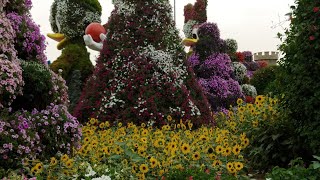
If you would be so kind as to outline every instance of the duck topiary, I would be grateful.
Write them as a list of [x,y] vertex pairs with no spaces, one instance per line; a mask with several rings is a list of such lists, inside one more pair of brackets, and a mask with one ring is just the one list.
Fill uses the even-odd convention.
[[[49,37],[59,42],[57,48],[63,52],[49,67],[55,72],[62,70],[62,76],[66,81],[68,87],[73,86],[71,83],[76,81],[71,79],[77,77],[80,81],[82,85],[88,77],[92,74],[93,66],[91,62],[82,36],[85,34],[85,29],[90,23],[95,22],[100,23],[100,20],[102,8],[98,0],[55,0],[51,7],[50,19],[51,27],[54,33],[48,34]],[[69,96],[74,98],[70,99],[70,109],[72,109],[74,104],[78,101],[78,97],[73,95],[78,93],[81,88],[76,91],[69,90]],[[75,74],[79,74],[76,77]]]

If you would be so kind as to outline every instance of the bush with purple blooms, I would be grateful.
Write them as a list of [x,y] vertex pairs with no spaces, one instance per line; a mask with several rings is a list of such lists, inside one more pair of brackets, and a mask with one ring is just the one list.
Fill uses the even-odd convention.
[[35,109],[31,112],[27,111],[23,111],[14,113],[10,113],[10,109],[7,111],[3,111],[0,115],[0,136],[2,137],[0,143],[0,166],[18,167],[21,165],[23,158],[40,159],[46,159],[54,155],[59,151],[63,153],[70,154],[73,147],[79,148],[79,141],[81,138],[81,132],[80,125],[76,118],[68,113],[66,106],[50,104],[45,110],[39,111]]
[[5,0],[8,2],[7,5],[4,10],[9,13],[12,12],[16,12],[20,15],[25,14],[29,11],[31,10],[32,6],[32,0]]
[[14,99],[16,99],[16,96],[22,94],[22,87],[24,84],[24,82],[22,78],[22,70],[19,64],[19,62],[15,61],[9,61],[3,54],[1,55],[0,56],[0,110],[5,107],[10,106]]
[[198,79],[199,84],[202,86],[212,107],[215,112],[230,105],[235,103],[236,99],[244,97],[241,91],[240,86],[238,82],[231,78],[233,72],[231,66],[231,60],[227,54],[216,53],[209,56],[204,62],[200,62],[198,55],[194,54],[189,58],[189,61],[194,70],[195,73]]
[[246,66],[246,67],[248,71],[255,71],[259,69],[260,67],[259,63],[258,63],[255,61],[246,61],[242,63]]
[[253,60],[253,56],[251,51],[243,51],[242,53],[244,56],[244,60],[248,62],[251,62]]
[[199,56],[200,56],[200,60],[204,60],[205,58],[209,56],[213,53],[222,53],[226,51],[227,46],[225,41],[220,38],[220,31],[216,23],[203,23],[203,24],[199,26],[198,33],[199,39],[194,49]]
[[[16,58],[16,56],[17,52],[14,47],[14,40],[16,36],[15,32],[12,27],[12,24],[8,18],[7,18],[5,13],[1,12],[0,15],[0,54],[3,54],[7,56],[9,60],[17,59]],[[5,6],[6,1],[0,0],[0,11],[2,10],[3,6]]]
[[12,22],[12,26],[14,30],[16,33],[16,38],[14,46],[18,53],[18,57],[27,61],[36,61],[45,64],[47,59],[44,53],[44,51],[46,47],[45,41],[45,37],[44,36],[40,34],[40,30],[38,24],[37,26],[28,14],[20,15],[14,12],[10,12],[12,13],[7,14],[8,19]]

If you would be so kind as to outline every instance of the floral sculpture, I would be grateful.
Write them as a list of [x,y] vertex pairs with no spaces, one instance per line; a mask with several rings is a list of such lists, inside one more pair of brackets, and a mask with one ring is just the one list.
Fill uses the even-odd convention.
[[68,100],[67,89],[65,85],[65,81],[58,75],[49,69],[46,63],[46,58],[44,54],[45,45],[44,38],[40,33],[39,28],[33,21],[29,12],[32,5],[31,0],[0,0],[0,106],[0,180],[8,168],[15,169],[21,166],[23,158],[28,158],[32,159],[36,158],[43,159],[58,152],[71,153],[72,147],[76,146],[80,138],[81,134],[78,121],[67,110]]
[[[93,75],[89,78],[81,97],[80,101],[75,110],[74,115],[85,122],[90,116],[105,121],[110,121],[126,123],[131,122],[139,124],[143,122],[149,125],[161,125],[169,123],[176,123],[185,122],[189,120],[198,126],[203,123],[212,123],[212,119],[207,101],[196,81],[193,75],[192,69],[187,66],[184,58],[185,54],[181,45],[177,30],[174,25],[171,15],[171,8],[168,0],[152,0],[148,1],[136,0],[127,1],[123,0],[113,0],[115,8],[112,13],[108,23],[107,36]],[[172,119],[166,119],[167,115],[171,115]]]
[[[234,71],[230,57],[226,54],[227,48],[227,43],[220,38],[220,32],[216,24],[198,21],[193,19],[198,19],[199,13],[191,4],[185,5],[185,14],[186,22],[184,30],[186,38],[183,40],[183,44],[187,46],[191,46],[193,51],[188,60],[193,68],[199,83],[204,90],[213,110],[215,111],[219,111],[229,107],[230,105],[235,104],[236,100],[243,97],[240,85],[234,75]],[[200,3],[206,4],[206,1],[197,1],[194,6],[195,7]],[[237,48],[233,41],[232,43],[233,47],[228,48],[231,50]],[[189,23],[195,23],[192,27]],[[206,11],[205,9],[201,9],[202,11]],[[206,18],[202,18],[202,20],[206,20]]]
[[100,18],[102,9],[98,0],[55,0],[51,7],[50,19],[51,27],[54,33],[47,36],[59,42],[57,48],[62,51],[62,55],[49,66],[56,74],[61,68],[62,72],[62,77],[66,80],[67,84],[70,89],[68,91],[71,103],[70,108],[71,110],[77,102],[79,96],[75,95],[80,93],[85,80],[92,74],[93,66],[90,60],[83,38],[86,26],[93,22],[100,22]]

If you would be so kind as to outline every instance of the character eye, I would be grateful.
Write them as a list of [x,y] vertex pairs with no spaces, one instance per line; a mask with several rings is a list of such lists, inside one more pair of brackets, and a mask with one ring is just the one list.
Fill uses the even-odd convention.
[[193,39],[197,39],[197,35],[194,33],[193,32],[192,37]]
[[196,27],[197,28],[193,28],[192,33],[192,38],[194,39],[198,39],[198,28]]

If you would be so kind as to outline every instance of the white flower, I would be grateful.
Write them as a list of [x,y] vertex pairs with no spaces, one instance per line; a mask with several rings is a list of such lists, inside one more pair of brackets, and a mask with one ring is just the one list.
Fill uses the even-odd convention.
[[231,67],[234,73],[235,79],[236,80],[241,82],[243,80],[247,73],[247,69],[242,63],[238,62],[232,62]]
[[249,84],[243,84],[242,86],[241,84],[241,89],[244,95],[249,96],[255,97],[257,96],[257,92],[255,87]]
[[93,171],[92,167],[90,165],[86,168],[88,169],[86,170],[88,174],[85,174],[86,177],[94,176],[96,173],[97,172]]
[[111,178],[109,176],[103,175],[101,177],[97,178],[93,178],[92,180],[111,180]]

